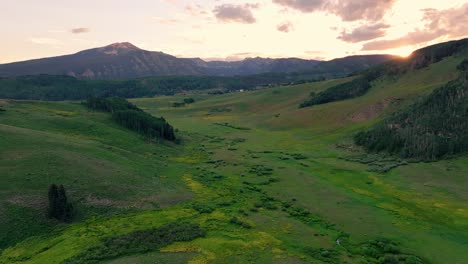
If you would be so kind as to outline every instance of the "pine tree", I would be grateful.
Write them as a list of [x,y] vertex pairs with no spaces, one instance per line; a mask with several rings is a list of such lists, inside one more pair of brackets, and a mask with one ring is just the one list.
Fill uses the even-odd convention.
[[71,203],[69,203],[67,197],[65,189],[63,185],[58,186],[55,184],[50,185],[48,194],[49,200],[49,205],[48,214],[49,218],[54,218],[58,220],[68,222],[72,220],[73,214],[73,207]]
[[58,208],[57,202],[58,200],[58,189],[57,185],[53,184],[49,186],[48,196],[49,202],[48,214],[49,218],[57,218],[58,214],[57,210]]

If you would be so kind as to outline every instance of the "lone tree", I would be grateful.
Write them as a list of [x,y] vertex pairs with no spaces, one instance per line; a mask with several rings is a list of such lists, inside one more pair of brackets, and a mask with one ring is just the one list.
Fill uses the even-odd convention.
[[49,218],[54,218],[61,221],[68,222],[72,220],[73,214],[73,207],[71,203],[69,203],[67,197],[65,189],[63,185],[57,186],[55,183],[49,186],[48,196],[49,202],[48,214]]

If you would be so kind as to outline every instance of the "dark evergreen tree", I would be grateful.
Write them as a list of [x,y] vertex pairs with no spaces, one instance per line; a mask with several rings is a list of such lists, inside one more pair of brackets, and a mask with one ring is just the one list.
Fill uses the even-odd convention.
[[51,184],[49,188],[48,194],[49,202],[48,214],[49,218],[53,218],[61,221],[68,222],[72,220],[73,214],[73,207],[71,203],[69,203],[67,197],[65,189],[63,185],[58,186],[55,184]]
[[57,185],[53,184],[52,183],[49,187],[48,194],[49,205],[48,210],[48,214],[49,218],[58,218],[59,215],[58,210],[58,189]]

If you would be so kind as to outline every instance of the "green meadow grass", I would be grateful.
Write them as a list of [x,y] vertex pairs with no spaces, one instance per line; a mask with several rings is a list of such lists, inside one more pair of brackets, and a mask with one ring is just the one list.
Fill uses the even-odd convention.
[[[59,263],[99,243],[104,238],[157,227],[176,220],[195,221],[207,231],[206,237],[187,242],[173,244],[154,252],[109,260],[105,263],[151,263],[155,260],[166,263],[379,263],[379,259],[371,258],[363,249],[374,239],[390,239],[400,252],[400,263],[405,263],[405,254],[418,256],[426,263],[463,263],[467,260],[468,228],[467,186],[468,158],[464,156],[432,163],[412,163],[381,173],[370,171],[368,165],[343,159],[364,153],[350,144],[354,132],[369,126],[387,114],[408,105],[422,95],[456,77],[455,68],[461,58],[450,58],[419,71],[410,73],[396,80],[384,80],[376,83],[369,93],[359,98],[301,109],[299,105],[309,94],[343,82],[347,79],[221,95],[191,95],[197,102],[180,108],[172,108],[171,103],[183,101],[183,96],[136,99],[131,101],[155,116],[164,116],[178,131],[182,144],[153,143],[113,123],[107,114],[90,111],[76,102],[49,103],[4,101],[0,104],[6,111],[0,113],[0,200],[1,248],[0,263]],[[79,211],[78,219],[70,225],[58,224],[45,218],[46,193],[49,183],[64,183]],[[389,157],[379,157],[385,164],[395,162]]]

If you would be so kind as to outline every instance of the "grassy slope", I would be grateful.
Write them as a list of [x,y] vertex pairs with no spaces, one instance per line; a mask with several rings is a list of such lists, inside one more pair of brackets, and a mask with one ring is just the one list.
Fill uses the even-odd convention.
[[[80,200],[84,206],[80,210],[84,217],[95,212],[101,214],[107,211],[123,211],[135,208],[152,208],[171,205],[181,200],[189,199],[191,195],[176,175],[180,169],[175,166],[166,166],[167,162],[165,156],[177,150],[172,147],[163,145],[152,145],[142,144],[141,138],[115,125],[107,114],[90,112],[81,105],[72,103],[58,103],[4,102],[7,111],[1,115],[0,134],[5,140],[0,141],[0,166],[1,170],[0,191],[2,214],[0,229],[7,238],[1,236],[2,247],[10,240],[21,239],[35,229],[36,224],[34,218],[41,220],[41,226],[51,226],[43,216],[46,203],[46,194],[49,183],[59,183],[69,187],[71,196],[76,200]],[[30,222],[15,222],[22,218],[27,221],[31,216],[35,216]],[[20,230],[12,229],[11,224],[16,224]],[[30,217],[18,216],[18,212]],[[19,211],[18,207],[27,208]]]
[[[3,103],[8,112],[0,113],[0,135],[8,140],[0,141],[0,173],[7,176],[1,179],[2,221],[9,221],[19,214],[25,218],[30,214],[40,219],[54,232],[31,238],[5,250],[0,257],[0,263],[24,260],[28,263],[57,263],[95,243],[102,237],[158,226],[174,219],[186,218],[199,223],[208,230],[208,237],[185,243],[177,243],[161,250],[165,252],[194,252],[193,256],[164,254],[169,261],[184,262],[188,257],[194,263],[212,262],[227,263],[252,261],[285,263],[322,262],[314,250],[324,248],[341,252],[337,261],[356,263],[362,258],[351,251],[359,243],[381,236],[396,240],[405,252],[417,254],[434,263],[462,263],[468,256],[466,252],[468,219],[467,196],[464,191],[467,185],[468,157],[461,157],[453,160],[403,166],[382,175],[367,171],[367,166],[338,159],[352,153],[335,147],[336,143],[346,143],[356,130],[371,124],[383,114],[407,105],[410,101],[455,77],[454,70],[460,58],[450,58],[421,71],[404,76],[399,80],[386,80],[379,83],[364,97],[303,109],[296,108],[312,91],[318,91],[346,80],[337,80],[320,83],[217,96],[196,95],[196,103],[185,108],[169,108],[170,102],[181,101],[183,97],[165,97],[134,100],[139,106],[158,116],[162,115],[183,132],[183,146],[145,145],[141,138],[114,125],[105,114],[89,112],[80,105],[71,103]],[[66,226],[55,227],[42,217],[40,206],[11,198],[21,194],[27,197],[43,197],[48,184],[53,181],[67,184],[75,200],[80,200],[86,221]],[[268,196],[314,212],[315,224],[306,224],[280,210],[259,209],[257,213],[248,211],[255,203]],[[184,202],[162,210],[150,210],[152,202],[173,205],[190,197],[184,186],[191,190],[195,202],[212,205],[217,210],[208,214],[199,214]],[[257,164],[273,169],[272,176],[258,176],[248,171]],[[228,222],[233,215],[252,225],[253,229],[244,229]],[[125,211],[116,215],[94,218],[88,215],[102,210]],[[144,262],[148,255],[119,259],[117,263]],[[351,235],[340,247],[334,242],[342,231]],[[90,195],[101,198],[101,206],[91,206],[86,198]],[[240,130],[214,124],[225,122],[251,130]],[[295,152],[305,155],[308,159],[296,160],[291,157]],[[32,228],[24,231],[23,236],[41,233]],[[145,204],[128,214],[124,208]],[[394,102],[381,111],[379,105],[385,102]],[[269,178],[275,178],[280,181],[263,185]],[[264,192],[252,191],[245,186],[255,186]],[[210,160],[224,160],[217,163],[205,163]]]

